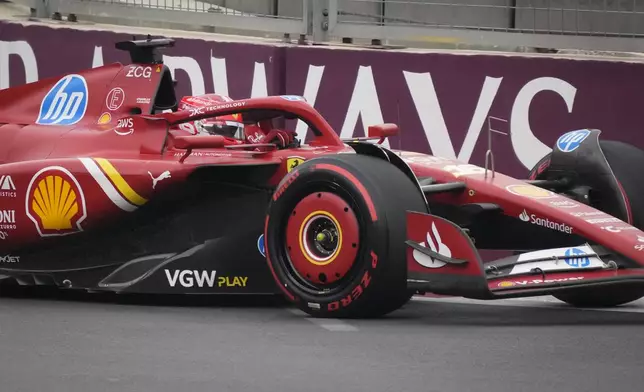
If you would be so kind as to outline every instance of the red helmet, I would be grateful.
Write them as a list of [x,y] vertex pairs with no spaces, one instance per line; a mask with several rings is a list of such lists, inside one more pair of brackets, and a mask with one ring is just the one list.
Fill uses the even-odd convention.
[[[241,114],[236,113],[234,114],[204,119],[182,124],[179,128],[194,134],[204,134],[221,135],[226,137],[244,140],[244,126]],[[216,94],[206,94],[198,96],[187,96],[182,98],[179,105],[179,110],[187,110],[211,106],[214,104],[233,101],[230,97]]]

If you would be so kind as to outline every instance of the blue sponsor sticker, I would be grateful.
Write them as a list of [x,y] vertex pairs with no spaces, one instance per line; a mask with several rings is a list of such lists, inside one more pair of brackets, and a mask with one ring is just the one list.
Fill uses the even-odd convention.
[[[566,257],[564,260],[568,265],[574,268],[586,267],[590,265],[590,257],[582,257],[574,258]],[[565,256],[573,256],[585,254],[585,252],[578,248],[570,248],[565,251]]]
[[563,135],[558,139],[556,144],[559,150],[563,152],[570,152],[575,151],[588,136],[591,132],[588,130],[575,130],[567,133]]
[[257,244],[259,252],[265,257],[265,249],[264,238],[264,234],[262,234],[258,239],[258,240]]
[[288,95],[282,95],[281,98],[282,98],[289,101],[302,101],[306,102],[306,101],[302,96]]
[[88,88],[85,78],[76,74],[71,74],[60,79],[49,91],[42,100],[38,117],[35,123],[45,125],[72,125],[77,123],[84,117],[88,104]]

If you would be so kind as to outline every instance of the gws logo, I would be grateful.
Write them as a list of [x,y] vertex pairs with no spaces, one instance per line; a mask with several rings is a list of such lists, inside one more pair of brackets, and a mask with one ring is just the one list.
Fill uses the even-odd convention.
[[[451,257],[451,251],[442,241],[439,233],[434,222],[432,222],[432,232],[433,236],[428,232],[426,237],[427,245],[424,242],[420,244],[423,246],[427,246],[433,251],[447,257]],[[413,250],[413,259],[421,265],[428,268],[440,268],[446,265],[446,263],[440,260],[431,257],[417,250]]]
[[83,118],[87,108],[88,100],[88,90],[86,81],[81,75],[73,74],[64,77],[57,82],[45,96],[41,104],[38,118],[35,123],[45,125],[70,125],[75,124]]
[[578,130],[570,132],[563,135],[558,139],[556,144],[559,150],[563,152],[570,152],[575,151],[588,136],[591,132],[588,130]]

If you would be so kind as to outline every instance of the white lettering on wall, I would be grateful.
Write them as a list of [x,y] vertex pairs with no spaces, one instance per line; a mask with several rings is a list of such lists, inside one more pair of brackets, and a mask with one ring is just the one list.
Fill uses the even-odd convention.
[[212,50],[211,52],[211,59],[210,57],[212,79],[213,81],[215,94],[217,94],[225,96],[229,96],[226,63],[226,59],[222,58],[212,57]]
[[104,65],[103,54],[102,47],[100,46],[95,46],[94,51],[92,63],[92,68],[96,68],[100,67]]
[[530,126],[529,119],[529,112],[532,101],[537,94],[542,91],[551,91],[556,93],[563,98],[569,114],[571,114],[577,89],[569,83],[558,78],[550,77],[542,77],[529,81],[518,93],[513,105],[510,119],[511,139],[513,148],[517,157],[526,168],[530,169],[542,158],[553,150],[540,141],[534,134]]
[[485,123],[492,104],[500,86],[502,78],[486,77],[473,115],[462,146],[458,155],[456,154],[440,105],[433,81],[430,73],[416,73],[403,71],[404,76],[422,125],[433,155],[469,162],[480,133]]
[[[302,96],[306,99],[309,104],[314,107],[315,105],[319,89],[324,72],[325,66],[319,66],[309,65],[304,91]],[[297,137],[301,140],[305,140],[308,126],[305,122],[298,120],[296,128]]]
[[477,142],[482,129],[484,127],[494,100],[497,94],[503,78],[495,78],[486,76],[480,95],[465,138],[462,146],[457,158],[466,162],[469,162]]
[[267,87],[267,83],[266,72],[264,63],[255,62],[253,78],[253,82],[251,92],[251,98],[262,97],[268,96]]
[[[212,51],[211,54],[210,63],[213,82],[214,92],[221,95],[230,96],[227,74],[227,64],[225,58],[212,57]],[[261,62],[255,62],[250,97],[254,98],[259,97],[264,97],[268,96],[268,88],[265,64]],[[246,98],[249,96],[245,94],[243,97],[239,97],[239,99]]]
[[203,74],[198,62],[194,58],[185,56],[173,56],[163,55],[163,60],[165,64],[169,69],[174,80],[175,78],[175,73],[177,69],[181,69],[188,75],[191,86],[191,95],[201,95],[205,94],[205,84]]
[[[365,136],[367,135],[369,126],[384,123],[383,118],[371,66],[360,66],[356,81],[347,112],[344,123],[341,129],[340,136],[343,138],[352,138],[359,116],[361,118]],[[389,147],[388,139],[382,146]]]
[[[455,148],[448,129],[438,95],[429,72],[419,73],[402,71],[415,108],[432,154],[469,162],[482,130],[486,128],[486,121],[504,77],[486,77],[484,81],[462,145],[459,151]],[[553,77],[540,77],[529,81],[521,88],[514,100],[509,117],[509,128],[512,147],[516,156],[523,166],[530,169],[540,159],[551,151],[550,147],[541,142],[531,127],[529,113],[535,96],[542,91],[552,91],[563,99],[568,113],[572,113],[577,90],[574,86],[564,80]],[[346,109],[339,135],[344,138],[352,138],[359,119],[361,119],[365,136],[369,126],[384,122],[372,66],[359,66],[350,101]],[[12,55],[18,56],[22,62],[27,83],[37,81],[39,77],[35,53],[28,41],[0,41],[0,89],[11,87],[9,61]],[[176,70],[183,70],[189,78],[192,95],[200,95],[206,92],[203,70],[198,62],[192,57],[163,55],[164,61],[174,78]],[[302,96],[315,107],[326,66],[309,65]],[[210,62],[214,93],[229,95],[229,87],[227,75],[227,59],[213,56],[211,51]],[[242,96],[235,98],[262,97],[269,95],[265,62],[254,62],[251,91],[242,92]],[[104,65],[102,46],[94,46],[92,69]],[[299,120],[296,129],[299,138],[305,139],[308,126]],[[296,90],[288,94],[299,94]],[[502,113],[495,114],[504,118]],[[326,100],[334,96],[325,96]]]
[[0,89],[2,89],[10,87],[10,72],[9,61],[11,55],[15,55],[20,58],[24,68],[26,83],[34,82],[38,80],[38,67],[34,51],[27,41],[0,41]]

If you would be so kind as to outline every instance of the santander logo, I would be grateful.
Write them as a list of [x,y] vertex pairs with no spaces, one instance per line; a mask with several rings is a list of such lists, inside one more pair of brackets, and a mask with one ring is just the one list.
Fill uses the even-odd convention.
[[560,223],[552,221],[546,218],[542,218],[538,217],[534,214],[528,214],[525,208],[522,213],[519,215],[519,219],[522,221],[548,228],[549,229],[560,231],[569,234],[573,233],[573,228],[569,226],[564,223]]
[[[447,257],[451,257],[451,251],[446,244],[442,243],[442,240],[434,222],[432,222],[432,235],[428,231],[426,238],[426,242],[421,243],[420,245],[429,247],[433,251]],[[417,250],[413,250],[413,256],[414,260],[424,267],[431,268],[440,268],[448,264],[440,260],[435,259]]]

